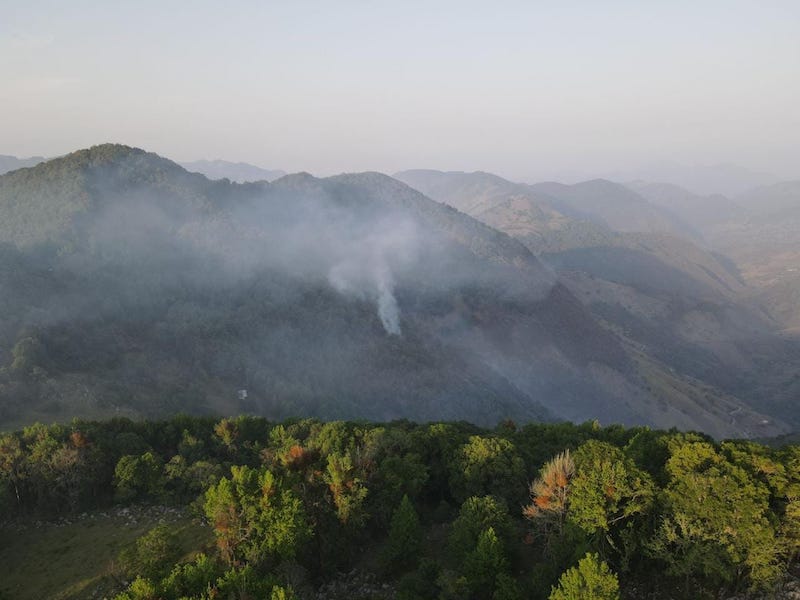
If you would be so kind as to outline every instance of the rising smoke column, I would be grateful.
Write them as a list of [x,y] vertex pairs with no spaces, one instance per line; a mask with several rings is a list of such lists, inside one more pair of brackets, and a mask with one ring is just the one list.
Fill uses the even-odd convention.
[[378,314],[385,330],[390,334],[401,336],[399,308],[394,293],[394,283],[391,272],[385,263],[376,270],[375,282],[377,289]]
[[336,265],[330,270],[328,278],[330,282],[338,292],[355,296],[363,299],[368,298],[376,302],[378,315],[386,332],[391,335],[401,335],[399,308],[394,293],[394,281],[391,270],[384,257],[377,255],[369,258],[370,266],[358,260],[359,256],[350,257]]
[[420,236],[417,225],[412,219],[395,216],[368,223],[368,231],[350,228],[338,238],[349,240],[338,247],[337,260],[328,272],[328,281],[340,292],[376,302],[377,313],[386,332],[391,335],[402,335],[400,320],[400,311],[395,295],[395,276],[417,266],[420,255]]

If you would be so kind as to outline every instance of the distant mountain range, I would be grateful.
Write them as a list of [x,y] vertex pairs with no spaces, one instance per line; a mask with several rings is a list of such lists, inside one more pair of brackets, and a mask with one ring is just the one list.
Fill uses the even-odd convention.
[[12,156],[4,155],[0,155],[0,175],[17,169],[34,166],[46,160],[44,157],[39,157],[19,158]]
[[405,172],[393,178],[377,173],[358,173],[320,179],[303,173],[243,184],[208,178],[144,150],[109,143],[0,176],[0,428],[84,416],[154,416],[179,412],[339,418],[495,421],[569,419],[699,429],[719,437],[781,434],[800,423],[796,406],[798,345],[775,332],[777,325],[728,260],[705,247],[709,230],[696,230],[676,210],[648,201],[634,190],[609,181],[525,186],[485,173]]
[[[742,254],[745,232],[752,231],[751,239],[785,240],[797,252],[799,224],[788,220],[783,235],[767,235],[754,228],[753,212],[744,206],[760,203],[748,196],[732,201],[720,196],[701,197],[674,185],[636,183],[627,188],[600,179],[567,186],[560,184],[519,185],[486,173],[439,173],[431,171],[410,171],[395,176],[440,201],[459,207],[491,226],[517,238],[550,267],[599,320],[629,342],[630,348],[665,365],[667,371],[700,381],[750,402],[754,406],[791,419],[797,417],[794,402],[800,388],[790,373],[800,365],[799,343],[776,332],[785,326],[786,313],[798,307],[797,296],[781,285],[772,295],[749,275]],[[754,192],[763,205],[800,207],[800,199],[792,201],[791,184]],[[789,249],[757,249],[752,260],[773,262]],[[785,282],[796,272],[779,260]],[[719,252],[724,249],[736,261]]]
[[736,196],[762,186],[779,182],[780,178],[772,174],[755,171],[733,164],[722,164],[707,166],[689,166],[668,162],[652,164],[635,169],[618,171],[606,174],[605,177],[615,181],[632,181],[665,182],[681,187],[697,195],[706,196],[719,194],[727,196]]
[[273,181],[287,174],[282,170],[269,170],[243,162],[230,162],[222,160],[200,160],[180,163],[187,171],[200,173],[213,180],[226,178],[233,182],[240,183],[262,181]]

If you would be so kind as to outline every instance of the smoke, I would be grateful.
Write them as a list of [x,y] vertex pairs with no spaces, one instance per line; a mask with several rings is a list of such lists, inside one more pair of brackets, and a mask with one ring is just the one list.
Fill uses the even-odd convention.
[[342,258],[329,270],[328,281],[340,293],[375,302],[378,316],[386,332],[391,335],[402,335],[400,323],[400,309],[394,293],[395,281],[392,268],[403,271],[416,266],[419,254],[418,250],[419,238],[416,225],[408,219],[397,218],[382,220],[371,224],[372,230],[364,236],[357,235],[346,244],[338,244]]
[[393,291],[394,285],[391,273],[388,269],[380,269],[376,275],[376,282],[378,290],[378,314],[387,333],[394,335],[401,335],[399,308]]

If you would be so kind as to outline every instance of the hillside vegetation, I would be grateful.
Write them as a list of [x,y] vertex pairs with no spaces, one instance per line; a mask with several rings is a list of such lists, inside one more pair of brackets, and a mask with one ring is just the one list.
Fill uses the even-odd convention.
[[[490,430],[463,423],[272,421],[250,417],[215,419],[180,416],[165,421],[139,422],[122,419],[48,427],[37,425],[0,437],[0,573],[0,593],[9,598],[90,598],[99,593],[121,600],[289,598],[516,599],[586,598],[585,586],[596,589],[594,598],[716,598],[748,590],[763,594],[782,586],[800,548],[800,447],[772,448],[745,441],[715,442],[703,435],[584,424],[531,424],[519,427],[509,420]],[[42,557],[56,553],[46,578],[39,572]]]

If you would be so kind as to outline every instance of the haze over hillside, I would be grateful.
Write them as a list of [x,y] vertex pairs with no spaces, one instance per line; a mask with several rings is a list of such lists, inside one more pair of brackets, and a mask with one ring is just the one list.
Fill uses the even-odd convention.
[[[633,350],[667,365],[667,371],[705,382],[785,417],[795,412],[798,384],[793,374],[799,359],[797,338],[783,336],[779,330],[793,326],[797,306],[791,270],[779,257],[791,257],[786,248],[800,247],[788,232],[800,231],[784,212],[800,203],[793,200],[791,183],[753,193],[763,200],[697,196],[674,185],[637,183],[626,188],[608,181],[591,181],[570,186],[552,183],[530,185],[516,184],[487,173],[412,171],[395,174],[398,178],[445,203],[462,208],[480,220],[520,240],[546,264],[552,267],[559,277],[599,320],[627,341]],[[742,245],[728,257],[720,252],[732,250],[733,236],[755,238],[753,211],[739,206],[744,203],[782,208],[784,234],[772,235],[746,260],[736,260],[747,245]],[[768,273],[770,263],[781,276],[765,286],[752,275],[755,264]],[[783,250],[764,248],[778,240],[783,240]],[[760,233],[772,221],[766,221],[757,229]]]
[[720,164],[711,166],[685,165],[667,162],[663,162],[636,168],[614,171],[605,176],[616,181],[633,181],[637,180],[660,183],[669,183],[683,188],[697,195],[710,196],[717,194],[727,196],[734,196],[748,192],[759,187],[780,181],[780,177],[774,174],[756,171],[737,164]]
[[[798,355],[794,343],[774,337],[772,316],[747,299],[735,269],[689,239],[698,235],[690,226],[618,184],[603,181],[577,185],[519,185],[488,174],[424,174],[439,187],[425,190],[477,213],[477,219],[439,203],[395,179],[373,172],[319,179],[303,173],[251,184],[211,181],[157,155],[123,146],[105,144],[0,177],[3,300],[8,308],[0,323],[2,419],[8,424],[79,414],[158,415],[178,411],[227,413],[245,410],[276,418],[291,415],[358,418],[466,419],[489,424],[499,419],[591,419],[701,429],[719,436],[777,434],[800,417],[786,399],[793,381],[787,375]],[[768,374],[753,380],[763,361],[775,363]]]

